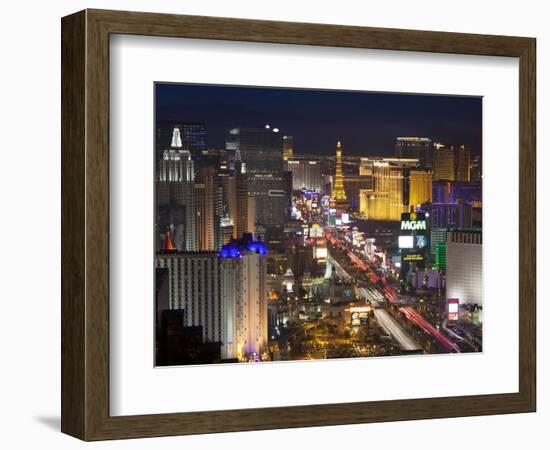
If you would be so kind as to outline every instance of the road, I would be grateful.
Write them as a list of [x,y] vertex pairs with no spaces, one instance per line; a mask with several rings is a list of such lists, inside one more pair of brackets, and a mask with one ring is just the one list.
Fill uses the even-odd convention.
[[330,232],[328,226],[325,230],[327,239],[332,245],[336,246],[345,252],[351,261],[358,269],[368,273],[371,282],[374,283],[378,280],[378,276],[370,269],[369,265],[355,254],[336,236]]
[[[383,282],[378,284],[378,289],[391,303],[398,304],[402,303],[400,297],[391,286],[370,267],[370,264],[360,258],[349,249],[345,242],[343,242],[337,234],[328,232],[327,239],[333,244],[346,251],[352,263],[361,270],[369,271],[371,281],[375,283],[380,280]],[[460,347],[439,331],[420,314],[411,307],[401,305],[400,309],[405,315],[408,320],[419,327],[425,332],[433,336],[448,352],[460,352]]]
[[379,307],[384,306],[384,297],[378,290],[373,287],[366,286],[368,287],[358,287],[357,292],[357,296],[368,301],[375,307]]
[[467,336],[466,338],[458,334],[452,329],[448,327],[448,321],[446,317],[442,323],[441,327],[448,335],[452,337],[456,340],[461,342],[469,347],[475,352],[480,351],[479,347],[481,343],[476,341],[475,337],[469,333],[465,332],[460,327],[456,327]]
[[440,332],[432,325],[420,314],[411,307],[408,306],[400,308],[400,309],[405,315],[409,321],[410,321],[421,328],[427,333],[431,335],[447,350],[451,352],[455,352],[460,353],[460,349],[458,345],[457,345]]
[[333,265],[332,266],[334,271],[339,278],[347,280],[351,280],[352,278],[341,265],[329,252],[328,254],[328,262]]
[[416,342],[395,320],[385,309],[374,309],[374,314],[378,323],[397,343],[402,350],[407,351],[420,351],[422,349]]

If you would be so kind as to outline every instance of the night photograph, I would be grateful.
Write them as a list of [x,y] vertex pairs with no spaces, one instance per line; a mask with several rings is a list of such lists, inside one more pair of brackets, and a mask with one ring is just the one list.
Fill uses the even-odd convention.
[[483,315],[482,240],[482,97],[212,85],[156,83],[155,88],[154,184],[155,366],[294,361],[342,358],[481,352]]

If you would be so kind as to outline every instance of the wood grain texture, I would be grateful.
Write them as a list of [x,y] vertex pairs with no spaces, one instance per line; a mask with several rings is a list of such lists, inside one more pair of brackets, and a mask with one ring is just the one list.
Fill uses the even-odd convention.
[[536,42],[533,38],[526,47],[520,58],[520,93],[519,116],[520,127],[519,134],[519,218],[519,237],[520,241],[518,270],[519,274],[519,347],[520,393],[531,406],[532,410],[536,410]]
[[84,436],[85,426],[84,420],[85,402],[85,316],[84,312],[85,292],[85,252],[84,248],[85,222],[84,194],[85,190],[85,103],[85,12],[80,12],[62,19],[62,127],[61,132],[62,154],[61,168],[62,176],[61,190],[62,196],[61,212],[62,216],[61,228],[62,232],[62,276],[61,280],[62,294],[62,318],[61,341],[62,363],[61,378],[62,388],[61,427],[62,431],[80,437]]
[[[535,262],[536,253],[535,202],[535,39],[527,38],[340,26],[95,10],[87,10],[65,18],[62,22],[62,155],[62,242],[62,431],[85,440],[112,439],[359,423],[524,412],[534,411],[536,403]],[[520,315],[519,392],[507,394],[269,408],[223,411],[113,417],[109,416],[109,106],[109,36],[113,33],[273,43],[520,57],[520,207]]]
[[289,44],[394,50],[504,56],[520,56],[530,38],[457,33],[348,26],[256,20],[249,20],[211,17],[116,11],[88,10],[89,17],[97,18],[110,32],[139,35],[210,39]]

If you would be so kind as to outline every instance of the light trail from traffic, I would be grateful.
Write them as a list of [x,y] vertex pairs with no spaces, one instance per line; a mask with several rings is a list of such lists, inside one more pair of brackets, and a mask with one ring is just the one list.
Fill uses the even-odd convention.
[[[409,306],[405,306],[400,308],[410,322],[418,326],[428,334],[434,337],[447,351],[460,353],[460,348],[432,325],[424,317]],[[369,266],[366,262],[361,259],[345,246],[337,236],[327,232],[327,239],[334,245],[346,252],[352,263],[357,267],[362,270],[369,272],[371,282],[375,283],[381,279]],[[391,286],[383,282],[383,286],[378,289],[393,304],[399,303],[399,296]]]
[[460,353],[460,348],[454,343],[447,338],[425,319],[422,315],[417,312],[410,306],[399,308],[406,316],[408,320],[415,324],[421,328],[427,333],[431,335],[436,338],[439,343],[449,351],[454,352]]
[[347,255],[352,263],[359,269],[364,271],[368,273],[371,282],[374,283],[378,281],[378,277],[370,268],[367,264],[344,245],[338,238],[327,232],[326,235],[329,242],[344,251]]
[[394,339],[402,350],[407,351],[418,351],[422,349],[416,342],[393,318],[385,309],[375,309],[374,312],[375,317],[380,326]]

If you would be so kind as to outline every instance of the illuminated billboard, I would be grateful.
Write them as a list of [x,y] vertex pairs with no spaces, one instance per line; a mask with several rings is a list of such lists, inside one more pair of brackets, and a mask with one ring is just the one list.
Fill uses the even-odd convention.
[[426,220],[420,220],[414,221],[408,220],[406,221],[402,221],[401,224],[401,230],[409,230],[413,231],[420,230],[427,230]]
[[424,260],[424,255],[419,253],[410,253],[402,256],[402,260],[404,261],[413,262],[419,262]]
[[355,313],[359,313],[370,312],[372,309],[372,307],[367,305],[365,306],[352,306],[349,308],[350,312]]
[[414,212],[412,213],[403,213],[401,217],[401,225],[400,229],[403,231],[427,231],[427,224],[425,214],[420,212]]
[[448,320],[451,321],[457,321],[459,317],[459,299],[455,298],[451,298],[453,299],[448,299],[447,307],[448,313]]
[[324,231],[322,227],[319,226],[321,225],[314,223],[316,224],[312,224],[309,230],[309,236],[314,237],[323,237],[324,233]]
[[351,315],[351,325],[355,327],[363,325],[368,325],[369,312],[370,313],[373,307],[366,305],[364,306],[353,306],[349,308]]
[[326,259],[328,255],[326,247],[315,247],[315,258],[318,259]]
[[398,239],[398,245],[400,249],[410,249],[414,247],[414,243],[413,236],[411,235],[407,235],[403,236],[399,236]]
[[416,235],[415,238],[415,248],[423,249],[423,248],[427,247],[428,243],[428,240],[426,235]]

